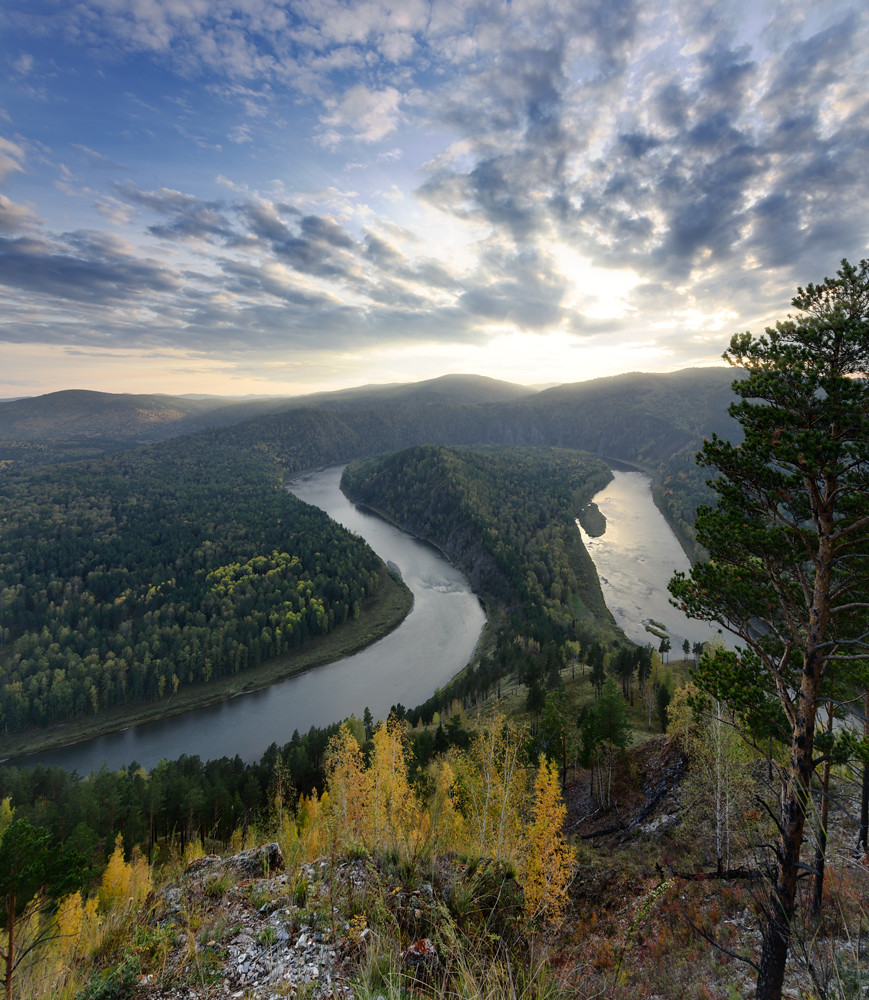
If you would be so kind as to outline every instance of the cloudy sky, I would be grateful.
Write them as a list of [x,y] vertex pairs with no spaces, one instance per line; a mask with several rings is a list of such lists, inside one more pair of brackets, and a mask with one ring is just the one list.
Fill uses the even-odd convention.
[[627,370],[662,371],[717,362],[733,331],[761,328],[786,312],[795,287],[834,272],[840,259],[869,257],[869,23],[864,4],[813,0],[512,0],[0,0],[0,398],[77,387],[118,391],[290,393],[471,371],[526,384],[577,381]]

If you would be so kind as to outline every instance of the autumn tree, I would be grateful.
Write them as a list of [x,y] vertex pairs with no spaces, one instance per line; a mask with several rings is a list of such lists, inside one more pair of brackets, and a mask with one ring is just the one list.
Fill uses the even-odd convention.
[[715,438],[705,443],[697,461],[715,472],[716,507],[700,508],[695,524],[697,539],[710,558],[670,581],[671,594],[689,615],[725,626],[742,641],[738,656],[720,652],[701,660],[696,676],[708,692],[748,714],[766,706],[770,723],[782,718],[790,758],[783,769],[776,846],[771,860],[769,904],[765,914],[757,983],[757,1000],[779,1000],[797,901],[797,882],[815,764],[816,716],[830,668],[842,674],[869,656],[867,620],[867,550],[869,538],[869,260],[854,266],[844,260],[835,277],[799,289],[792,303],[797,312],[756,338],[749,333],[734,335],[724,358],[747,373],[732,386],[740,400],[729,408],[744,434],[741,444]]
[[495,716],[475,734],[467,751],[456,754],[453,761],[456,778],[457,793],[466,833],[466,849],[481,857],[514,858],[519,856],[523,835],[523,817],[529,790],[525,750],[528,734],[526,730],[514,728]]
[[[708,838],[713,835],[716,870],[720,875],[730,868],[739,829],[737,819],[749,806],[754,788],[745,744],[724,705],[718,698],[699,712],[693,710],[692,703],[696,704],[696,689],[690,684],[675,693],[668,707],[668,731],[678,738],[688,762],[687,773],[682,783],[682,799],[685,815],[690,816],[695,842],[712,853],[711,845],[707,848]],[[741,839],[738,843],[740,852],[748,845]]]
[[326,767],[328,786],[328,815],[340,831],[342,842],[347,845],[364,843],[368,832],[366,810],[371,791],[369,776],[366,772],[361,749],[358,741],[345,722],[331,739],[327,750]]
[[372,754],[367,776],[369,795],[365,817],[371,828],[371,846],[389,850],[405,850],[410,857],[419,849],[419,830],[420,812],[417,797],[409,782],[408,769],[406,728],[401,716],[391,712],[387,722],[377,725],[372,737]]
[[564,839],[563,831],[566,809],[561,796],[557,766],[541,755],[535,779],[531,821],[526,832],[525,846],[519,867],[519,880],[523,890],[526,914],[532,919],[540,919],[549,923],[557,923],[565,912],[568,902],[568,892],[576,867],[574,853]]
[[151,871],[147,861],[134,849],[131,859],[128,863],[124,857],[123,838],[120,832],[116,837],[114,849],[102,875],[98,895],[101,908],[105,913],[130,904],[138,905],[146,898],[152,887]]

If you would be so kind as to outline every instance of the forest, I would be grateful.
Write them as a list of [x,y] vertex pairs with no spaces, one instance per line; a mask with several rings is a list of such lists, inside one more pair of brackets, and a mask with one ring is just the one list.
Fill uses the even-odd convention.
[[589,658],[602,664],[604,654],[616,659],[620,649],[633,648],[616,629],[604,603],[594,568],[574,523],[593,496],[612,478],[608,466],[593,455],[561,449],[495,446],[454,448],[419,446],[381,458],[351,463],[342,476],[342,490],[353,499],[437,545],[466,575],[486,603],[490,618],[499,623],[491,648],[441,692],[408,713],[409,721],[429,720],[457,697],[472,705],[488,696],[501,679],[515,673],[528,688],[528,705],[541,707],[547,686],[559,686],[559,671],[569,662]]
[[352,620],[384,586],[397,587],[369,547],[287,492],[274,465],[262,452],[210,447],[207,440],[178,441],[63,466],[7,471],[0,485],[0,500],[6,513],[0,524],[0,667],[0,720],[5,731],[44,726],[130,704],[167,699],[181,688],[224,675],[237,675]]

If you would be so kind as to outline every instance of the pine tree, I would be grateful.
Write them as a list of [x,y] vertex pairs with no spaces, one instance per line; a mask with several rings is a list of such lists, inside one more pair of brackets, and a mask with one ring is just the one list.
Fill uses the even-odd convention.
[[32,918],[47,906],[50,900],[68,893],[81,878],[84,866],[81,858],[62,851],[52,844],[49,831],[34,827],[25,820],[13,820],[4,831],[0,843],[0,924],[6,941],[0,949],[0,957],[5,963],[5,1000],[12,1000],[15,971],[28,954],[55,934],[53,926],[45,924],[37,925],[33,934],[20,936],[18,931],[32,926]]
[[711,558],[671,581],[670,591],[690,616],[720,623],[740,638],[743,650],[735,656],[719,651],[700,660],[697,678],[712,696],[724,699],[753,722],[779,729],[790,746],[790,758],[782,776],[778,840],[772,861],[770,903],[765,917],[757,987],[757,1000],[779,1000],[795,914],[797,882],[813,775],[816,715],[832,663],[840,675],[869,656],[866,628],[869,527],[869,260],[856,267],[844,260],[835,277],[799,290],[792,303],[798,312],[756,338],[748,333],[734,335],[724,358],[748,373],[732,387],[741,400],[729,409],[744,431],[741,445],[714,438],[705,444],[697,460],[718,474],[711,485],[718,495],[717,506],[699,510],[695,533]]

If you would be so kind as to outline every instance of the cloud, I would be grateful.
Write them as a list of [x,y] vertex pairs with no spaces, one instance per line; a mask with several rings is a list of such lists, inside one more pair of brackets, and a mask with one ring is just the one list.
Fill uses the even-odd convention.
[[21,146],[6,139],[0,136],[0,182],[4,181],[9,175],[15,172],[23,171],[24,167],[25,154]]
[[85,145],[73,142],[72,146],[84,155],[88,167],[95,169],[128,172],[129,168],[113,161],[109,158],[95,150]]
[[40,220],[36,216],[30,209],[12,201],[0,193],[0,233],[11,233],[35,227]]
[[[44,0],[32,0],[6,49],[7,65],[29,52],[27,81],[10,76],[13,130],[0,143],[0,179],[11,187],[0,199],[3,279],[16,303],[4,335],[128,340],[136,328],[144,342],[230,352],[239,341],[263,351],[346,350],[378,343],[484,343],[498,330],[613,340],[642,325],[632,343],[658,335],[670,356],[694,357],[695,347],[673,345],[763,316],[785,303],[794,286],[831,270],[842,256],[865,256],[869,229],[869,98],[864,87],[868,15],[841,2],[771,4],[748,15],[735,3],[536,0],[396,3],[379,0],[275,0],[157,0],[55,6],[58,21],[39,17]],[[71,117],[92,106],[101,128],[82,115],[41,132],[21,94],[38,82]],[[623,294],[586,294],[588,270],[637,279]],[[75,190],[52,148],[77,148]],[[106,177],[123,163],[136,164],[125,179]],[[95,207],[84,223],[82,190]]]
[[143,191],[131,182],[114,184],[114,191],[124,202],[142,207],[156,214],[170,217],[168,222],[149,225],[148,231],[159,238],[173,240],[210,240],[216,237],[227,239],[232,236],[232,227],[223,210],[225,205],[219,201],[205,201],[195,196],[172,189],[162,188],[155,191]]
[[170,271],[150,261],[130,256],[125,245],[103,234],[74,233],[68,235],[65,244],[53,244],[37,236],[24,236],[13,238],[0,238],[0,283],[8,289],[68,300],[93,303],[128,303],[131,297],[140,298],[149,293],[159,294],[173,291],[180,287],[180,279]]
[[327,147],[336,148],[346,136],[366,143],[376,143],[397,129],[400,116],[401,93],[391,86],[378,91],[372,90],[358,83],[336,98],[330,98],[325,101],[327,113],[321,116],[320,142]]

